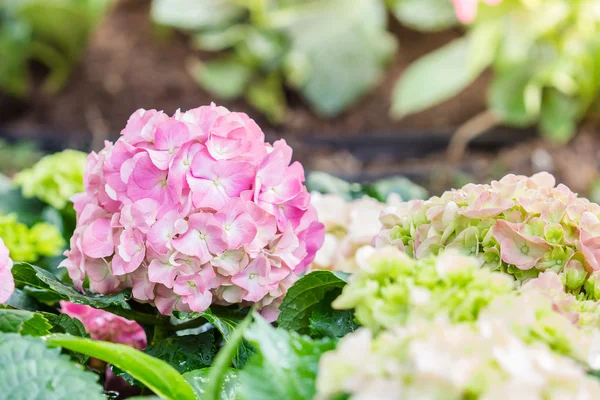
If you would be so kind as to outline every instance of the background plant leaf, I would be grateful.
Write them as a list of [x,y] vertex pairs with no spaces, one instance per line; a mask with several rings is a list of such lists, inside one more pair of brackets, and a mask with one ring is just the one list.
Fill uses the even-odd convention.
[[503,123],[518,127],[525,127],[530,125],[535,122],[537,116],[529,112],[527,108],[525,91],[531,77],[530,71],[526,68],[513,68],[502,73],[496,76],[489,89],[488,98],[488,104],[491,110],[498,118]]
[[181,29],[188,30],[194,30],[214,28],[225,25],[245,14],[245,8],[236,5],[236,2],[229,0],[154,0],[152,3],[151,15],[153,20],[159,24],[171,26]]
[[390,0],[388,3],[395,17],[403,24],[413,29],[424,31],[437,31],[447,29],[458,24],[452,3],[447,0]]
[[396,49],[395,38],[386,31],[387,18],[385,6],[381,0],[332,0],[328,1],[295,3],[295,7],[284,8],[265,15],[265,26],[284,30],[290,39],[290,51],[286,58],[286,69],[289,83],[298,89],[313,110],[322,116],[331,117],[339,114],[373,88],[379,81],[382,75],[384,66]]
[[469,42],[467,38],[456,39],[444,46],[422,57],[409,66],[397,83],[393,92],[391,113],[393,117],[400,118],[427,109],[453,97],[474,81],[484,67],[479,66],[480,70],[470,69],[469,60]]

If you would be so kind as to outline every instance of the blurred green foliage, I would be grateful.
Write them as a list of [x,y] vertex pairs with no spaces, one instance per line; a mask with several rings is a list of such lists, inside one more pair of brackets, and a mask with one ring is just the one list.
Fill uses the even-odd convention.
[[488,93],[488,107],[499,122],[516,127],[527,127],[537,124],[541,132],[550,139],[560,142],[568,141],[576,131],[577,123],[596,109],[600,83],[600,17],[597,0],[547,0],[543,1],[505,0],[497,6],[480,5],[478,15],[474,23],[468,26],[466,35],[416,61],[405,73],[397,84],[393,100],[392,115],[399,117],[421,111],[453,97],[475,80],[486,67],[491,66],[495,73]]
[[207,51],[225,51],[224,55],[209,61],[192,60],[187,67],[201,86],[221,99],[243,98],[275,123],[284,121],[286,109],[285,89],[297,90],[310,107],[322,117],[334,117],[355,103],[379,82],[386,64],[397,49],[396,39],[387,30],[386,4],[401,21],[414,28],[425,30],[443,29],[456,22],[451,6],[447,0],[427,0],[426,5],[420,0],[282,0],[153,0],[152,17],[156,23],[184,30],[192,34],[196,48]]
[[61,89],[65,84],[73,66],[81,57],[91,34],[113,0],[3,0],[0,4],[0,72],[0,90],[12,96],[23,97],[28,93],[28,62],[32,60],[40,62],[50,70],[43,87],[48,92],[53,93]]

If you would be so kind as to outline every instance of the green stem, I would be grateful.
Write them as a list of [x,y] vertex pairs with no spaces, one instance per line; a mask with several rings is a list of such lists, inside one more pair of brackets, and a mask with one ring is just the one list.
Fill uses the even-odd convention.
[[238,347],[243,340],[244,333],[253,319],[252,310],[245,319],[239,324],[226,343],[219,351],[213,362],[205,389],[206,396],[203,398],[206,400],[217,400],[221,398],[220,395],[225,373],[230,366]]
[[169,336],[168,329],[168,327],[164,325],[158,325],[154,327],[154,332],[151,344],[154,344],[161,340]]

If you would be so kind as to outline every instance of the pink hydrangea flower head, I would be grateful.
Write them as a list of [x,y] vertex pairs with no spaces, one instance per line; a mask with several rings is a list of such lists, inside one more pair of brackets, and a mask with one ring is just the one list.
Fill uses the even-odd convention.
[[319,223],[304,183],[304,172],[301,164],[292,162],[292,150],[283,139],[271,144],[265,143],[263,133],[256,123],[245,114],[232,112],[213,104],[185,112],[177,111],[173,117],[154,110],[138,110],[130,118],[115,144],[107,142],[102,152],[90,154],[85,176],[85,193],[73,197],[77,218],[77,226],[63,264],[74,282],[80,288],[87,275],[92,290],[101,293],[112,293],[131,287],[134,300],[154,304],[162,314],[171,314],[173,310],[188,311],[203,311],[213,303],[225,305],[258,303],[259,308],[269,306],[269,315],[289,286],[314,258],[324,239],[323,225]]
[[[454,249],[465,255],[475,256],[482,266],[507,272],[522,282],[535,278],[543,271],[552,270],[559,274],[564,285],[574,293],[583,290],[583,285],[592,272],[600,270],[600,207],[584,198],[579,197],[562,184],[557,185],[553,176],[547,173],[540,173],[530,177],[509,175],[488,185],[469,184],[460,189],[454,189],[425,201],[413,201],[386,209],[380,217],[383,228],[373,242],[376,246],[393,245],[417,259],[425,258],[446,249]],[[588,297],[600,300],[600,295],[588,293]]]
[[456,15],[459,21],[464,24],[468,24],[474,21],[476,16],[479,3],[481,1],[488,5],[495,5],[499,4],[504,0],[451,0],[454,5]]
[[142,327],[135,321],[131,321],[106,311],[94,308],[90,306],[76,304],[66,301],[60,301],[61,312],[81,321],[87,331],[93,339],[106,341],[123,344],[140,350],[145,348],[147,344],[146,334]]
[[5,245],[2,239],[0,237],[0,303],[5,303],[9,299],[15,288],[14,280],[13,276],[11,272],[13,263],[9,255],[9,251]]

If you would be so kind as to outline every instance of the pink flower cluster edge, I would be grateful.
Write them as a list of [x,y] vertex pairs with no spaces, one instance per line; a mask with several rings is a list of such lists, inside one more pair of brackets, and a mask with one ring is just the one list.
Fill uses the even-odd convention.
[[89,334],[93,339],[123,344],[141,350],[147,347],[147,340],[145,331],[137,322],[129,320],[106,311],[94,308],[90,306],[77,304],[67,301],[60,301],[61,312],[71,317],[80,320]]
[[291,163],[292,149],[281,139],[271,145],[264,142],[264,134],[256,123],[244,113],[236,113],[212,104],[184,112],[178,111],[171,117],[160,111],[140,109],[132,115],[116,143],[106,142],[103,150],[89,154],[84,181],[85,192],[72,197],[77,216],[77,226],[61,267],[65,267],[74,283],[81,289],[86,274],[92,291],[105,294],[131,288],[134,300],[154,304],[162,314],[169,315],[174,311],[203,311],[212,304],[257,304],[267,319],[276,319],[282,296],[313,259],[324,238],[324,226],[319,223],[304,183],[304,171],[300,162]]
[[5,245],[2,239],[0,237],[0,303],[4,303],[8,301],[8,300],[14,291],[15,287],[14,279],[11,271],[13,266],[13,262],[9,255],[9,250]]

